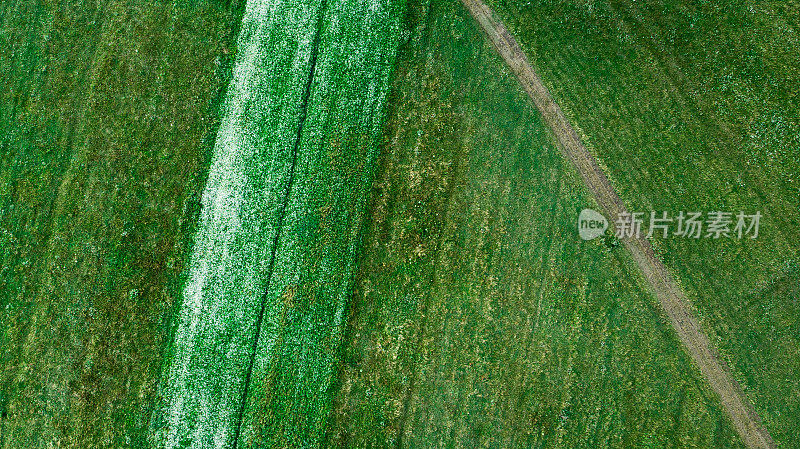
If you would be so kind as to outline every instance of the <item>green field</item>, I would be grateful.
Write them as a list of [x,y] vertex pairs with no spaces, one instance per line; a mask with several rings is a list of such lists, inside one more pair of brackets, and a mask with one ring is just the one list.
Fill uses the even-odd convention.
[[498,0],[492,2],[522,45],[551,92],[574,123],[631,210],[761,211],[765,218],[758,240],[696,241],[677,239],[653,241],[664,262],[676,273],[741,384],[777,441],[786,444],[800,440],[800,330],[797,326],[798,304],[782,285],[800,285],[798,231],[794,218],[800,204],[800,148],[797,94],[800,72],[790,61],[797,47],[798,13],[794,3],[764,2],[724,2],[696,5],[672,1],[581,3],[550,1],[533,3]]
[[611,251],[599,242],[581,242],[573,230],[579,209],[590,205],[576,173],[566,166],[534,108],[459,3],[433,1],[431,7],[413,10],[416,31],[403,50],[395,83],[379,178],[371,210],[371,223],[364,245],[364,257],[351,308],[350,324],[329,444],[341,447],[644,447],[737,447],[738,440],[676,341],[626,255],[619,249]]
[[296,447],[317,445],[324,435],[330,400],[326,393],[336,374],[344,312],[351,289],[366,202],[374,172],[386,94],[400,35],[401,4],[356,1],[252,2],[247,5],[238,46],[239,50],[203,198],[203,207],[164,381],[164,402],[152,425],[154,447]]
[[34,448],[145,447],[149,417],[154,405],[172,308],[179,302],[185,259],[194,231],[210,152],[218,125],[216,112],[228,82],[242,4],[198,1],[175,5],[150,1],[44,2],[19,0],[0,5],[0,64],[4,88],[0,90],[0,410],[0,448]]
[[[582,241],[574,228],[579,210],[594,205],[577,172],[561,155],[550,130],[468,12],[456,0],[243,0],[48,2],[13,0],[0,4],[0,66],[6,86],[0,97],[0,448],[486,447],[553,448],[743,448],[723,408],[685,352],[628,252],[604,239]],[[760,211],[765,216],[758,240],[654,240],[654,246],[694,303],[708,331],[781,448],[800,440],[800,248],[794,214],[800,205],[800,72],[796,60],[800,11],[794,2],[560,1],[491,0],[491,5],[521,43],[533,65],[631,211]]]

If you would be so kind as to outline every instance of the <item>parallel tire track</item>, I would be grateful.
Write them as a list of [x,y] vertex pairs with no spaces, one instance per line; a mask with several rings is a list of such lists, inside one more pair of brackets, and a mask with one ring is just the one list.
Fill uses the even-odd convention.
[[[703,330],[687,298],[665,266],[654,254],[651,244],[643,237],[622,240],[640,269],[682,343],[713,391],[719,396],[723,407],[746,446],[750,448],[775,448],[776,444],[762,424],[761,420],[741,388],[731,375],[729,369]],[[589,190],[606,216],[612,217],[626,211],[623,202],[593,157],[588,151],[533,69],[519,45],[507,29],[481,0],[460,0],[488,36],[492,44],[519,81],[542,115],[544,120],[554,133],[564,156],[574,164]]]

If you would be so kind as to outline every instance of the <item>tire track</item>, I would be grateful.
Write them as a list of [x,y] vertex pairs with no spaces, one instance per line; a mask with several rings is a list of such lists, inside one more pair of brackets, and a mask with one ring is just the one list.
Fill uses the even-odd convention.
[[[160,399],[150,420],[149,446],[168,449],[180,447],[201,448],[219,447],[230,448],[236,443],[244,395],[248,390],[253,361],[252,348],[258,332],[263,298],[282,226],[296,162],[298,134],[305,119],[308,78],[312,76],[312,49],[324,0],[290,1],[247,0],[237,44],[238,52],[223,106],[207,180],[203,190],[200,214],[182,289],[182,300],[176,311],[176,322],[160,389]],[[274,85],[287,86],[285,90],[276,93]],[[281,47],[274,46],[278,41],[291,43]]]
[[243,417],[253,375],[253,370],[258,348],[258,342],[261,337],[264,318],[270,291],[270,281],[275,270],[276,254],[280,239],[295,178],[298,155],[304,128],[308,114],[308,107],[316,69],[322,31],[323,20],[326,9],[326,0],[321,0],[316,21],[316,29],[310,51],[309,66],[309,72],[302,96],[296,136],[291,155],[291,161],[283,200],[280,206],[275,233],[273,237],[269,262],[265,277],[266,283],[255,325],[255,337],[252,342],[250,359],[245,376],[241,403],[235,423],[232,446],[235,449],[239,447],[242,428]]
[[[664,264],[656,257],[650,244],[644,237],[622,240],[641,271],[682,343],[713,391],[718,395],[723,407],[746,446],[752,448],[775,448],[776,444],[762,424],[761,420],[741,388],[731,375],[729,369],[703,330],[690,302]],[[608,218],[626,211],[624,204],[607,178],[536,74],[516,40],[481,0],[460,0],[488,36],[493,46],[519,81],[542,115],[544,120],[554,133],[563,155],[576,167],[588,189]]]

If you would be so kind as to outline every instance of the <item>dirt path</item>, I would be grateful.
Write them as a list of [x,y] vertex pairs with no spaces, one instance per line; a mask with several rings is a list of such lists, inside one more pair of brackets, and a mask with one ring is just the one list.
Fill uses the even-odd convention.
[[[741,388],[731,375],[728,368],[702,329],[689,301],[665,266],[655,255],[649,242],[643,238],[622,239],[624,244],[641,270],[683,344],[710,386],[719,396],[724,408],[747,447],[752,448],[775,448],[775,444]],[[562,152],[575,166],[605,215],[611,220],[625,210],[624,204],[598,165],[532,68],[524,53],[507,29],[481,0],[461,0],[465,6],[487,34],[494,47],[505,61],[542,114],[545,121],[555,134]]]

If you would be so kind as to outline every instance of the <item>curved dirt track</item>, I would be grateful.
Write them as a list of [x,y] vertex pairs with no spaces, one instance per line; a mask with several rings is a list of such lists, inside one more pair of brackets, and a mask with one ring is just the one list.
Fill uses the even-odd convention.
[[[623,239],[624,244],[639,267],[681,341],[708,384],[719,397],[723,407],[746,446],[750,448],[775,448],[776,444],[762,424],[761,420],[741,388],[731,375],[729,369],[703,330],[687,298],[665,266],[655,255],[649,242],[643,237]],[[564,156],[574,164],[590,192],[597,201],[606,217],[614,217],[625,210],[624,204],[602,171],[533,69],[519,45],[507,29],[481,0],[460,0],[486,33],[494,47],[517,78],[542,115],[544,120],[554,133]]]

